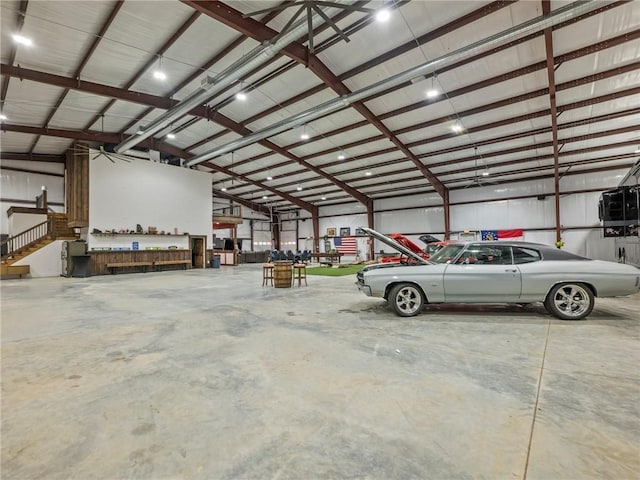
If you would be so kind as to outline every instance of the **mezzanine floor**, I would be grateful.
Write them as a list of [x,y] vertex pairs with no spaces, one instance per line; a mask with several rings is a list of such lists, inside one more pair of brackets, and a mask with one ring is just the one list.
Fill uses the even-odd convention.
[[541,306],[432,307],[411,320],[398,318],[379,300],[367,298],[356,290],[353,277],[309,277],[309,287],[277,289],[261,286],[260,264],[215,269],[77,278],[2,281],[2,479],[125,479],[206,478],[210,479],[423,478],[583,479],[592,478],[636,479],[640,468],[640,297],[597,300],[594,312],[586,322],[562,322],[547,315]]

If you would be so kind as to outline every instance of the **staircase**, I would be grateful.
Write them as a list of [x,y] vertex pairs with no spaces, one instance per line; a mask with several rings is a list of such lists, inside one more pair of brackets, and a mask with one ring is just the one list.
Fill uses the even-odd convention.
[[11,265],[56,240],[76,240],[80,237],[73,229],[68,227],[67,215],[62,213],[47,213],[47,220],[19,234],[9,238],[2,244],[7,244],[7,254],[3,255],[1,260],[4,265]]

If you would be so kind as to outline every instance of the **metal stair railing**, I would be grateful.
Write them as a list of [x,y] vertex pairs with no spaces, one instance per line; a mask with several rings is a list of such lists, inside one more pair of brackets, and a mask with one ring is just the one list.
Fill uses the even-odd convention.
[[1,251],[5,252],[5,247],[7,253],[2,255],[2,259],[3,261],[12,256],[16,255],[20,251],[29,248],[48,236],[53,239],[55,239],[56,235],[53,218],[48,218],[46,221],[34,226],[29,229],[7,239],[0,244]]

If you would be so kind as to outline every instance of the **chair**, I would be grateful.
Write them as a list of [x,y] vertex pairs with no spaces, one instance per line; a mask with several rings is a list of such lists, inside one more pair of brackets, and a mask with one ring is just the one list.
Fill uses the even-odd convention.
[[273,280],[274,276],[273,275],[274,265],[270,263],[264,263],[263,266],[263,279],[262,286],[266,286],[270,281],[272,286],[273,286]]
[[306,264],[302,263],[295,263],[293,266],[293,270],[292,285],[295,284],[296,279],[298,282],[298,287],[300,287],[303,279],[306,286],[308,286],[306,278],[307,277],[306,270]]

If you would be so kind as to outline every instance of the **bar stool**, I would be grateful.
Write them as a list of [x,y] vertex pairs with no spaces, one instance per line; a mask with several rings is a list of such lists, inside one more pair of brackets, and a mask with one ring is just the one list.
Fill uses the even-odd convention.
[[263,266],[263,279],[262,286],[266,286],[269,282],[270,280],[272,287],[273,285],[273,275],[274,265],[270,263],[264,263]]
[[302,263],[297,263],[293,265],[293,269],[292,286],[297,279],[298,283],[298,286],[302,286],[301,285],[302,280],[304,280],[306,286],[308,286],[306,278],[307,277],[306,270],[306,264]]

